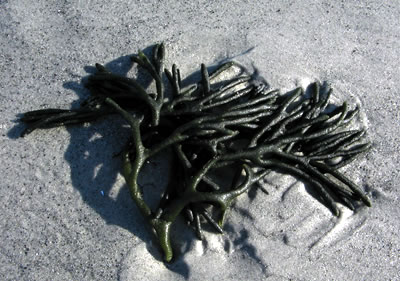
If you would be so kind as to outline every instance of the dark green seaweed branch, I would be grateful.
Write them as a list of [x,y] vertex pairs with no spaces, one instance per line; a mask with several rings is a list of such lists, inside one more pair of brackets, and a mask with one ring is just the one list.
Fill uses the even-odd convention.
[[[364,192],[338,170],[369,149],[370,144],[363,142],[364,130],[346,130],[358,113],[358,108],[350,110],[346,103],[331,110],[329,100],[332,89],[322,91],[319,83],[314,83],[309,86],[306,93],[300,87],[284,95],[276,91],[269,91],[265,84],[256,84],[240,65],[233,62],[224,63],[211,74],[203,63],[200,69],[201,80],[196,84],[184,85],[180,71],[174,63],[171,70],[164,69],[165,47],[161,44],[154,47],[151,60],[141,51],[131,59],[153,79],[156,92],[151,92],[134,78],[128,78],[112,73],[100,64],[96,64],[97,72],[89,77],[86,86],[92,94],[77,110],[48,109],[26,112],[21,120],[28,125],[22,134],[23,136],[37,129],[88,122],[110,114],[120,114],[130,126],[131,136],[121,154],[123,165],[122,173],[130,190],[131,197],[154,230],[167,262],[172,261],[173,253],[170,232],[171,226],[179,215],[183,214],[187,222],[193,226],[198,237],[202,239],[202,222],[206,222],[219,233],[223,232],[223,223],[229,208],[237,197],[247,192],[252,185],[258,182],[272,170],[282,171],[308,182],[316,191],[324,203],[334,215],[339,216],[338,201],[354,211],[356,201],[371,207],[371,202]],[[138,178],[147,160],[166,149],[173,153],[173,176],[167,179],[168,184],[156,209],[152,210],[145,201],[138,183]],[[224,186],[218,184],[215,177],[219,170],[230,166],[236,169],[229,180],[232,184]]]

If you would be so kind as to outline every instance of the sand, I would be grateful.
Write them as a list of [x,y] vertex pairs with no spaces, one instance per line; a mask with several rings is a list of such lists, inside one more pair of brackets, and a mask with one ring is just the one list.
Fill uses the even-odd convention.
[[[182,1],[90,1],[0,0],[0,97],[1,101],[0,196],[0,280],[384,280],[400,280],[399,198],[400,126],[399,118],[400,92],[400,6],[394,2],[368,1],[364,4],[353,1]],[[120,150],[128,133],[113,126],[113,119],[81,127],[38,130],[24,138],[17,138],[24,127],[16,121],[19,113],[40,108],[75,108],[87,94],[81,83],[96,62],[107,64],[117,69],[126,66],[128,55],[157,42],[166,42],[169,64],[176,63],[186,75],[196,70],[202,62],[212,65],[228,59],[233,59],[258,72],[274,88],[286,90],[315,81],[327,81],[334,89],[333,101],[347,100],[352,106],[359,105],[362,113],[356,124],[366,127],[373,147],[370,152],[342,170],[370,195],[374,207],[359,207],[355,213],[341,207],[342,215],[337,219],[307,192],[303,183],[291,177],[275,173],[264,179],[269,196],[257,190],[250,196],[242,196],[231,211],[222,236],[206,231],[204,241],[197,241],[189,229],[178,227],[178,259],[168,267],[164,265],[141,216],[132,202],[119,172],[120,164],[112,155]],[[162,189],[165,160],[159,156],[140,181],[149,193]]]

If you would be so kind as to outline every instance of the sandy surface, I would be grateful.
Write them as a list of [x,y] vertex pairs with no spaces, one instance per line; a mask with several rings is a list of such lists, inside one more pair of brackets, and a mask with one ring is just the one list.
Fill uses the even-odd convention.
[[[362,4],[355,1],[199,1],[92,1],[0,0],[0,97],[1,101],[0,196],[0,280],[400,280],[400,211],[399,204],[400,124],[399,120],[400,92],[400,5],[375,0]],[[138,211],[132,202],[119,172],[119,161],[111,156],[120,150],[127,133],[112,126],[112,120],[82,127],[60,128],[35,132],[25,138],[17,138],[23,127],[15,121],[18,113],[41,108],[55,107],[66,108],[88,94],[80,82],[96,61],[117,67],[127,62],[126,56],[161,40],[167,44],[168,63],[176,62],[185,74],[197,70],[200,63],[215,64],[227,58],[236,60],[250,68],[254,66],[273,88],[289,89],[316,80],[329,82],[334,89],[334,101],[347,100],[362,107],[362,115],[358,123],[368,128],[368,137],[375,145],[368,154],[342,170],[369,194],[373,202],[373,208],[360,208],[354,213],[343,208],[341,217],[335,219],[328,210],[307,193],[303,184],[291,177],[274,174],[265,179],[270,196],[257,191],[252,197],[242,196],[230,213],[223,236],[207,233],[205,242],[195,240],[190,230],[181,230],[180,257],[169,269],[155,258],[159,255]],[[156,178],[143,176],[142,183],[149,190],[162,187],[163,158],[154,160],[152,171],[161,175]]]

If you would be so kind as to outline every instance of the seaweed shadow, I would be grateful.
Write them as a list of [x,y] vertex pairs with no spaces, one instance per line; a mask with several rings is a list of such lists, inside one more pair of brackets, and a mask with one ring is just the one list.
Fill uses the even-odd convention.
[[[123,148],[129,139],[130,131],[128,127],[114,125],[126,123],[123,119],[116,115],[104,118],[99,122],[95,122],[88,125],[67,127],[70,137],[70,142],[64,156],[70,167],[72,184],[81,195],[83,200],[105,220],[109,225],[116,225],[125,229],[145,242],[150,253],[157,259],[162,262],[161,256],[154,252],[158,250],[153,245],[157,245],[151,232],[148,228],[146,222],[133,202],[126,184],[124,180],[119,181],[120,157],[115,157]],[[110,70],[126,77],[132,66],[130,56],[122,56],[104,65]],[[89,96],[89,92],[83,85],[88,77],[84,77],[80,83],[72,81],[64,84],[64,88],[72,90],[76,93],[79,99],[72,104],[72,108],[77,108],[82,101]],[[171,270],[188,279],[189,273],[189,266],[184,263],[180,263],[179,267],[166,265]],[[151,80],[146,73],[138,70],[136,77],[145,87],[149,87]],[[155,187],[149,180],[154,177],[143,173],[141,184],[150,189]],[[84,70],[90,74],[96,71],[94,67],[86,66]],[[144,52],[149,51],[153,47],[149,47]]]

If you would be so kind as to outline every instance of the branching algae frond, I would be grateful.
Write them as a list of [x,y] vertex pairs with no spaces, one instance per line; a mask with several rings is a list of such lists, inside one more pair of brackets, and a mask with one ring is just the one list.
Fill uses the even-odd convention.
[[[198,237],[202,238],[202,223],[208,223],[218,232],[222,233],[224,220],[229,208],[238,196],[245,193],[271,170],[280,170],[303,180],[313,187],[323,203],[338,217],[337,201],[353,210],[355,202],[359,201],[370,207],[371,202],[364,192],[338,170],[370,147],[369,143],[363,142],[364,130],[345,130],[358,112],[358,108],[350,109],[346,103],[333,108],[329,101],[331,89],[320,90],[320,83],[313,83],[308,87],[307,95],[300,87],[284,95],[268,90],[266,85],[257,83],[238,65],[233,62],[224,63],[210,74],[205,65],[201,65],[201,80],[197,83],[184,86],[179,69],[174,64],[171,70],[164,69],[165,45],[155,45],[151,59],[142,52],[132,57],[132,61],[149,74],[154,81],[154,92],[144,87],[138,80],[114,74],[100,64],[96,64],[97,72],[89,77],[86,86],[92,95],[76,110],[47,109],[28,112],[20,119],[28,125],[22,135],[26,135],[36,129],[83,123],[111,114],[120,114],[130,126],[131,136],[120,156],[123,162],[123,175],[130,190],[131,197],[154,230],[167,262],[171,261],[173,254],[170,238],[170,230],[178,215],[182,214],[195,231]],[[144,165],[149,158],[164,150],[172,151],[174,174],[168,181],[168,185],[156,209],[152,210],[143,198],[141,189],[138,184],[138,177]],[[230,186],[217,183],[216,175],[220,169],[227,169],[231,170]]]

